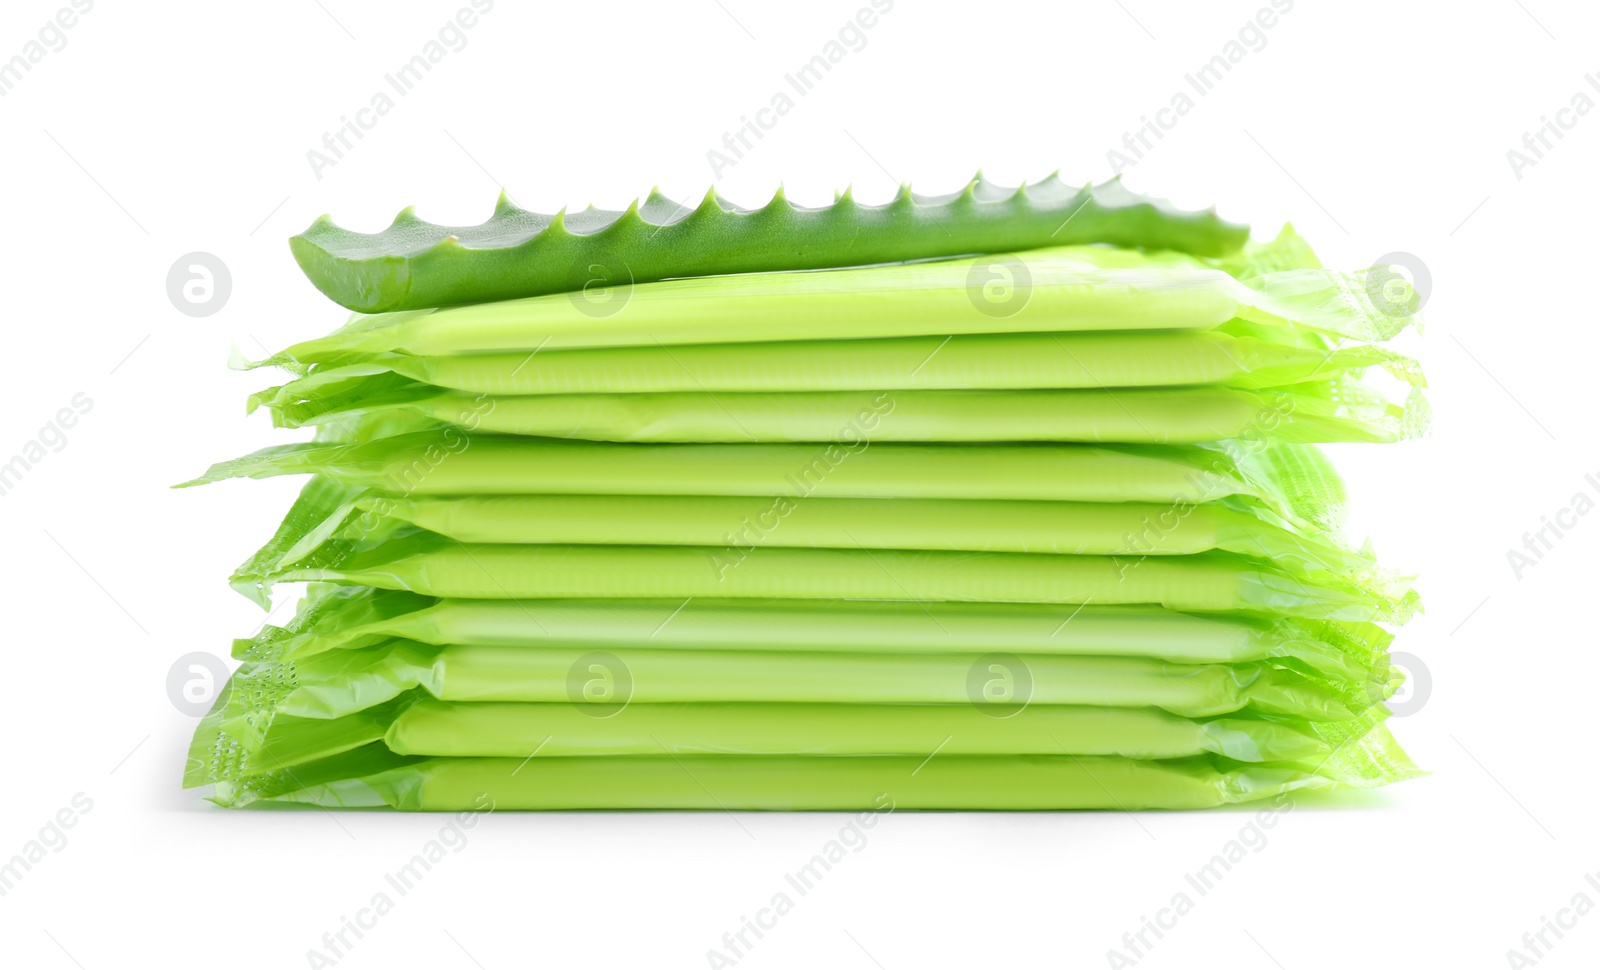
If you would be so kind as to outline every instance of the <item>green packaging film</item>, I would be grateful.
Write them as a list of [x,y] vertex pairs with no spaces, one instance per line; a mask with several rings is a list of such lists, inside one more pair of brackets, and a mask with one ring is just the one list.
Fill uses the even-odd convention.
[[305,766],[216,784],[216,801],[235,807],[263,799],[310,803],[328,808],[390,807],[411,811],[449,811],[489,805],[498,810],[628,809],[826,811],[947,810],[1195,809],[1267,799],[1298,790],[1340,787],[1366,788],[1412,778],[1419,773],[1381,726],[1366,737],[1345,746],[1320,769],[1241,764],[1213,756],[1162,761],[1075,755],[955,756],[928,760],[925,756],[819,757],[730,756],[557,758],[411,758],[375,744]]
[[722,546],[728,551],[718,569],[730,568],[762,547],[1020,552],[1143,557],[1184,555],[1217,550],[1266,559],[1297,574],[1357,576],[1376,570],[1370,553],[1345,550],[1317,531],[1297,528],[1248,499],[1199,504],[1111,503],[920,499],[798,499],[788,496],[655,496],[541,495],[401,498],[312,478],[270,542],[234,573],[236,585],[296,565],[333,563],[396,536],[423,530],[465,543]]
[[[274,365],[302,373],[314,365],[343,365],[397,353],[420,356],[520,352],[527,354],[568,349],[906,337],[962,334],[1099,331],[1213,330],[1237,320],[1275,327],[1298,327],[1354,341],[1387,340],[1413,323],[1409,302],[1382,299],[1367,290],[1366,275],[1298,268],[1239,281],[1224,271],[1177,258],[1080,245],[998,258],[988,257],[803,273],[757,274],[668,280],[629,287],[612,311],[597,315],[591,303],[563,294],[439,309],[409,310],[357,318],[331,335],[299,343],[252,366]],[[998,298],[985,289],[999,264],[1008,266],[1013,289]]]
[[[758,703],[678,704],[633,704],[615,717],[594,718],[572,703],[455,703],[420,697],[405,700],[376,738],[400,755],[465,757],[523,757],[538,748],[540,756],[697,755],[918,755],[937,749],[950,755],[1059,754],[1111,755],[1151,760],[1215,753],[1240,761],[1293,761],[1315,767],[1353,730],[1343,722],[1307,722],[1285,717],[1226,717],[1203,720],[1181,717],[1156,709],[1032,704],[1010,717],[996,718],[973,706]],[[299,725],[329,723],[300,718]]]
[[[1345,721],[1308,721],[1294,717],[1249,715],[1199,719],[1182,717],[1153,708],[1089,707],[1033,704],[1000,718],[974,706],[762,703],[639,703],[600,717],[587,712],[580,703],[446,702],[424,695],[410,695],[338,718],[314,718],[285,714],[209,718],[198,733],[188,781],[195,784],[225,782],[300,766],[379,742],[396,755],[435,757],[580,757],[734,755],[831,757],[940,754],[965,755],[1066,754],[1161,760],[1217,754],[1235,761],[1289,763],[1316,771],[1343,744],[1371,733],[1387,714],[1381,707]],[[224,738],[235,756],[210,762],[205,754]]]
[[706,393],[964,389],[1109,388],[1215,385],[1254,389],[1297,384],[1380,367],[1410,383],[1421,383],[1420,371],[1413,360],[1371,344],[1329,347],[1317,340],[1298,345],[1217,331],[987,333],[897,338],[628,347],[449,356],[379,355],[364,363],[317,369],[305,377],[251,396],[249,405],[315,413],[419,384],[477,394],[506,395],[700,392]]
[[289,427],[335,420],[381,421],[384,435],[403,427],[424,430],[448,423],[488,433],[625,442],[828,442],[853,433],[880,442],[1066,441],[1192,444],[1227,439],[1269,439],[1295,442],[1392,441],[1420,434],[1428,416],[1420,391],[1412,390],[1410,403],[1393,403],[1374,387],[1346,380],[1255,391],[1223,387],[1066,390],[935,390],[784,393],[563,394],[506,397],[442,391],[426,387],[401,389],[335,410],[319,404],[274,410],[274,418]]
[[448,701],[581,702],[587,689],[604,690],[620,704],[768,702],[870,704],[978,704],[986,684],[1001,683],[1027,703],[1156,708],[1184,716],[1201,717],[1244,711],[1341,721],[1355,716],[1392,693],[1392,671],[1375,671],[1368,681],[1333,681],[1267,663],[1176,665],[1148,658],[956,653],[893,653],[627,649],[599,652],[583,647],[429,645],[395,639],[372,647],[333,651],[297,661],[251,663],[235,673],[231,689],[248,707],[307,717],[341,717],[419,689]]
[[652,445],[534,439],[478,434],[452,428],[352,444],[332,442],[274,446],[214,466],[188,486],[239,477],[319,474],[337,483],[408,496],[578,494],[923,499],[974,499],[1195,504],[1238,496],[1258,499],[1286,517],[1333,528],[1342,515],[1345,493],[1337,475],[1315,446],[1275,445],[1254,448],[1056,444],[874,444],[863,434],[825,443]]
[[1420,608],[1410,584],[1343,537],[1345,487],[1316,442],[1391,442],[1422,433],[1429,418],[1419,365],[1380,344],[1415,324],[1420,295],[1391,270],[1329,271],[1291,229],[1254,244],[1244,227],[1105,186],[1000,188],[977,178],[961,192],[863,207],[846,194],[829,207],[740,209],[712,194],[691,210],[654,194],[623,212],[527,213],[504,198],[481,227],[433,226],[406,210],[383,233],[357,234],[320,219],[290,245],[312,283],[356,314],[343,327],[243,367],[280,366],[294,377],[248,399],[280,426],[314,429],[315,438],[219,463],[189,485],[240,477],[311,476],[275,532],[230,581],[265,608],[276,583],[309,583],[294,617],[233,643],[240,664],[195,732],[183,780],[229,807],[276,800],[332,808],[809,810],[1198,808],[1282,797],[1301,789],[1378,786],[1420,774],[1388,733],[1386,701],[1400,685],[1388,630]]
[[886,599],[1115,605],[1154,604],[1181,611],[1271,611],[1308,618],[1403,621],[1417,610],[1417,598],[1400,577],[1369,576],[1382,586],[1333,577],[1308,581],[1267,562],[1219,553],[1165,557],[1130,557],[908,550],[762,548],[748,554],[722,547],[466,544],[431,534],[397,538],[336,563],[288,568],[246,581],[240,590],[256,598],[279,582],[335,582],[404,590],[440,597],[521,599],[538,597]]
[[1119,606],[914,602],[903,600],[736,600],[701,598],[686,601],[618,599],[442,600],[410,593],[354,586],[314,585],[286,626],[267,625],[252,638],[235,641],[235,657],[252,662],[298,660],[328,651],[373,646],[395,637],[436,645],[588,647],[603,650],[627,649],[762,650],[886,653],[982,652],[1099,657],[1147,657],[1179,663],[1247,663],[1267,660],[1329,679],[1367,681],[1375,670],[1388,668],[1386,650],[1393,636],[1375,624],[1237,614],[1194,615],[1148,606]]

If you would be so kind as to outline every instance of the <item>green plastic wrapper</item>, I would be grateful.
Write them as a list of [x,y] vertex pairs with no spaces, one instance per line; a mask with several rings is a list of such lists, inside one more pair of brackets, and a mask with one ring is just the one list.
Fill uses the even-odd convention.
[[[578,703],[448,702],[413,694],[340,718],[311,718],[285,714],[232,716],[221,706],[197,731],[185,784],[193,787],[291,768],[379,742],[398,755],[457,757],[590,757],[669,755],[781,756],[960,755],[1071,754],[1161,760],[1215,753],[1240,762],[1291,762],[1315,769],[1341,745],[1372,731],[1388,714],[1381,706],[1345,721],[1310,721],[1293,717],[1245,716],[1192,719],[1149,708],[1030,705],[1000,718],[978,706],[760,703],[636,703],[599,717]],[[207,758],[220,739],[234,754],[222,762]]]
[[1178,665],[1148,658],[978,653],[885,653],[758,650],[591,649],[518,646],[437,646],[396,639],[372,647],[332,651],[296,661],[249,663],[235,672],[230,690],[244,709],[323,718],[343,717],[418,689],[444,701],[578,702],[596,692],[617,709],[629,703],[729,703],[976,704],[992,688],[1021,703],[1157,708],[1187,717],[1207,717],[1245,710],[1321,720],[1348,720],[1389,696],[1397,683],[1393,669],[1378,670],[1365,682],[1328,680],[1269,663]]
[[564,810],[618,809],[828,811],[954,810],[1195,809],[1273,798],[1295,790],[1344,787],[1369,788],[1420,774],[1381,725],[1365,737],[1345,745],[1317,771],[1291,766],[1241,764],[1214,756],[1155,761],[1087,755],[800,757],[724,756],[649,756],[542,758],[419,758],[397,755],[379,743],[292,769],[217,783],[214,799],[225,806],[239,806],[266,799],[341,808],[389,807],[411,811]]
[[[231,579],[263,607],[279,582],[311,584],[293,619],[233,644],[241,663],[194,734],[184,780],[230,808],[260,801],[437,811],[636,809],[851,810],[868,819],[899,809],[1186,809],[1280,797],[1299,789],[1377,786],[1419,774],[1388,733],[1384,703],[1401,683],[1382,623],[1402,623],[1419,607],[1415,593],[1340,536],[1344,487],[1313,442],[1397,440],[1420,432],[1429,418],[1417,363],[1375,345],[1413,324],[1418,298],[1393,274],[1327,272],[1291,230],[1261,245],[1209,215],[1121,205],[1114,229],[1205,242],[1168,251],[1069,244],[1014,254],[921,238],[908,218],[948,202],[963,234],[995,244],[1011,227],[981,183],[958,198],[808,213],[777,204],[759,213],[702,212],[658,229],[690,236],[663,250],[625,213],[602,239],[504,204],[472,248],[410,215],[370,239],[320,223],[295,245],[304,266],[346,306],[383,311],[262,360],[297,376],[249,399],[282,426],[316,428],[316,439],[217,464],[193,484],[237,477],[312,476],[274,535]],[[624,283],[610,266],[529,264],[530,247],[605,248],[627,243],[656,262]],[[828,252],[785,256],[760,229],[775,219],[816,235]],[[1018,191],[1009,202],[1033,246],[1056,198]],[[897,253],[858,269],[836,269],[861,243],[852,221]],[[735,272],[753,245],[776,270],[814,264],[817,272]]]
[[1343,549],[1315,531],[1297,529],[1258,504],[1244,500],[1196,505],[913,499],[796,499],[785,497],[550,495],[401,498],[342,486],[316,476],[306,486],[271,541],[236,571],[230,581],[246,588],[289,566],[331,565],[392,537],[424,530],[466,543],[725,546],[724,568],[731,568],[761,547],[915,549],[1132,556],[1171,556],[1218,550],[1267,559],[1298,575],[1358,576],[1376,572],[1371,554]]
[[721,547],[466,544],[439,536],[420,534],[394,539],[331,564],[289,567],[254,579],[240,590],[262,602],[272,584],[286,582],[336,582],[459,598],[686,598],[903,599],[907,600],[1121,605],[1152,604],[1180,611],[1262,611],[1316,619],[1405,622],[1419,603],[1403,577],[1368,576],[1365,582],[1340,578],[1303,579],[1270,563],[1222,553],[1160,557],[1127,557],[1016,553],[840,549],[763,548],[743,556]]
[[267,625],[252,638],[235,641],[234,656],[251,662],[299,660],[329,651],[374,646],[396,637],[436,645],[528,646],[615,649],[854,652],[873,653],[978,653],[993,651],[1026,654],[1154,658],[1184,664],[1272,662],[1331,680],[1366,681],[1389,667],[1386,651],[1393,634],[1374,624],[1242,615],[1192,615],[1151,607],[1127,607],[883,601],[732,600],[441,600],[406,592],[315,584],[285,626]]
[[[797,764],[815,757],[947,757],[1058,754],[1153,761],[1213,754],[1235,762],[1259,762],[1326,779],[1375,781],[1370,760],[1352,774],[1349,746],[1391,750],[1379,704],[1395,687],[1396,673],[1364,683],[1324,681],[1265,664],[1181,667],[1140,658],[938,654],[934,655],[636,650],[617,653],[513,647],[434,647],[394,640],[374,648],[337,650],[296,662],[246,663],[197,730],[185,779],[188,786],[216,783],[224,804],[241,804],[257,797],[297,797],[342,774],[365,775],[373,757],[409,767],[420,757],[543,759],[591,760],[647,756],[779,759]],[[1404,778],[1401,761],[1389,761],[1383,770]],[[645,800],[622,807],[662,807]]]
[[214,466],[188,486],[240,477],[260,478],[317,473],[341,484],[408,496],[563,494],[935,499],[977,499],[1194,504],[1237,496],[1259,499],[1286,517],[1327,529],[1337,528],[1345,502],[1343,483],[1315,446],[1277,444],[1252,447],[1046,444],[874,444],[864,433],[821,444],[657,445],[531,439],[479,434],[452,428],[354,444],[310,443],[274,446]]
[[1423,383],[1416,362],[1371,344],[1331,348],[1277,342],[1216,331],[1148,331],[1123,333],[990,333],[901,338],[642,347],[423,357],[394,354],[343,367],[316,369],[308,376],[251,396],[250,410],[263,406],[297,414],[312,414],[419,384],[477,394],[506,395],[694,392],[712,393],[962,389],[1108,388],[1214,385],[1259,389],[1327,379],[1379,366],[1410,384]]
[[[558,294],[441,309],[406,310],[358,317],[331,335],[299,343],[253,366],[274,365],[302,373],[312,366],[359,363],[380,355],[440,356],[591,348],[937,336],[968,333],[1181,330],[1213,330],[1237,319],[1271,326],[1298,327],[1357,341],[1385,340],[1412,324],[1408,299],[1378,298],[1368,291],[1365,275],[1304,268],[1266,274],[1243,282],[1185,256],[1078,245],[1007,255],[815,272],[736,275],[669,280],[630,287],[600,315],[586,300]],[[997,280],[1009,280],[1003,293],[991,290]]]
[[279,425],[296,426],[355,420],[360,435],[392,434],[398,429],[423,430],[450,423],[483,432],[571,439],[658,443],[826,442],[855,431],[875,442],[954,442],[1049,441],[1190,444],[1231,439],[1265,439],[1295,442],[1388,442],[1416,436],[1426,427],[1428,411],[1420,391],[1413,389],[1407,403],[1393,403],[1377,390],[1359,382],[1344,380],[1303,384],[1291,389],[1245,390],[1221,387],[1060,390],[935,390],[778,393],[573,394],[514,396],[475,395],[420,386],[348,402],[334,410],[322,402],[273,410]]
[[[378,736],[371,736],[368,716],[335,746],[381,740],[394,752],[405,755],[465,757],[525,757],[537,748],[540,756],[687,755],[917,755],[937,750],[953,755],[1060,754],[1112,755],[1152,760],[1216,753],[1240,761],[1295,761],[1315,766],[1352,733],[1351,724],[1268,717],[1183,718],[1154,708],[1030,705],[1011,717],[994,717],[974,706],[757,703],[681,704],[636,704],[609,718],[586,715],[581,704],[455,703],[424,697],[403,701]],[[319,727],[331,722],[284,718]]]

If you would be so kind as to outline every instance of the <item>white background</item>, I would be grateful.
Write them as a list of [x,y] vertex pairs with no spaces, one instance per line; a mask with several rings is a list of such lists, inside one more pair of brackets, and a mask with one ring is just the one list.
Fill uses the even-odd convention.
[[[344,315],[301,278],[284,241],[322,212],[370,232],[408,203],[434,222],[479,222],[502,184],[527,208],[620,207],[655,183],[675,198],[696,200],[713,180],[707,153],[831,39],[866,0],[772,6],[748,0],[589,4],[499,3],[338,165],[315,176],[306,156],[467,2],[99,3],[0,100],[0,240],[6,369],[0,460],[20,451],[80,391],[94,407],[0,502],[6,618],[0,733],[0,858],[17,851],[81,791],[94,806],[0,902],[6,966],[294,967],[440,829],[441,817],[370,813],[224,812],[177,787],[193,720],[174,709],[163,685],[174,659],[197,649],[222,655],[263,618],[222,579],[266,536],[300,484],[290,479],[167,490],[217,460],[291,438],[243,415],[243,397],[265,380],[225,368],[232,344],[252,356],[331,329]],[[1427,610],[1397,641],[1431,670],[1432,696],[1394,730],[1432,776],[1333,807],[1302,802],[1137,965],[1142,967],[1506,966],[1522,935],[1570,904],[1600,862],[1594,823],[1595,570],[1600,515],[1584,519],[1518,579],[1506,551],[1594,485],[1595,259],[1600,112],[1584,117],[1518,179],[1506,152],[1588,86],[1600,10],[1551,0],[1459,4],[1302,1],[1124,177],[1131,187],[1251,223],[1263,237],[1291,218],[1331,265],[1356,268],[1396,249],[1418,255],[1433,277],[1420,353],[1430,375],[1435,429],[1418,443],[1337,449],[1355,500],[1355,521],[1391,565],[1419,572]],[[1186,4],[1138,0],[979,5],[899,0],[853,51],[717,184],[731,200],[756,205],[782,181],[794,200],[819,204],[850,183],[864,201],[886,201],[902,179],[932,193],[957,188],[979,167],[996,180],[1108,177],[1108,150],[1187,85],[1183,78],[1220,51],[1265,2]],[[890,815],[737,965],[753,967],[1108,966],[1107,953],[1253,818],[1249,812]],[[490,815],[338,967],[707,966],[707,956],[839,830],[842,815]],[[222,311],[200,320],[175,311],[164,289],[169,266],[191,250],[217,254],[232,271],[232,295]],[[10,0],[0,12],[0,61],[22,51],[65,0]],[[1539,967],[1591,967],[1600,953],[1600,914],[1581,916]]]

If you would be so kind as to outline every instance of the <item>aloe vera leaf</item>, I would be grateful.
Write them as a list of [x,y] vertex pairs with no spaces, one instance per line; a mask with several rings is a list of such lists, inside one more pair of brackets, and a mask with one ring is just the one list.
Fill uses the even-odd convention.
[[680,277],[853,266],[1084,243],[1171,250],[1214,258],[1236,253],[1248,238],[1248,227],[1220,220],[1211,209],[1192,213],[1127,191],[1117,179],[1081,188],[1068,187],[1054,174],[1034,185],[1010,189],[990,183],[979,174],[961,192],[923,197],[904,186],[893,201],[881,206],[860,205],[848,191],[831,205],[810,209],[789,204],[781,187],[767,206],[749,210],[729,203],[712,190],[692,209],[654,192],[622,211],[590,209],[546,215],[517,208],[503,192],[489,221],[475,227],[448,227],[425,222],[407,207],[387,229],[371,235],[342,229],[325,214],[289,242],[295,259],[312,283],[332,300],[352,310],[369,313],[484,302],[580,290],[595,283],[630,284]]

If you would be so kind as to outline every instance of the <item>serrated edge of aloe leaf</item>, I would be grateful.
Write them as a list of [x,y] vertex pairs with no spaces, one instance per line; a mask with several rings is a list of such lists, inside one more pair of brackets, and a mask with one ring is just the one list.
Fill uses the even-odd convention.
[[1236,253],[1249,238],[1249,227],[1221,220],[1212,209],[1190,211],[1127,191],[1117,178],[1073,189],[1053,174],[1039,183],[1008,188],[987,181],[980,172],[956,193],[923,197],[903,184],[892,201],[879,206],[861,205],[847,188],[830,206],[802,207],[789,203],[781,186],[766,205],[755,209],[736,206],[710,188],[697,207],[675,204],[656,190],[620,211],[590,208],[546,215],[521,209],[502,191],[490,218],[478,226],[450,227],[426,222],[409,206],[382,232],[367,234],[340,228],[325,214],[290,242],[292,253],[311,282],[334,301],[357,312],[372,313],[484,302],[578,290],[599,280],[645,282],[675,277],[843,267],[1097,242],[1218,257]]

